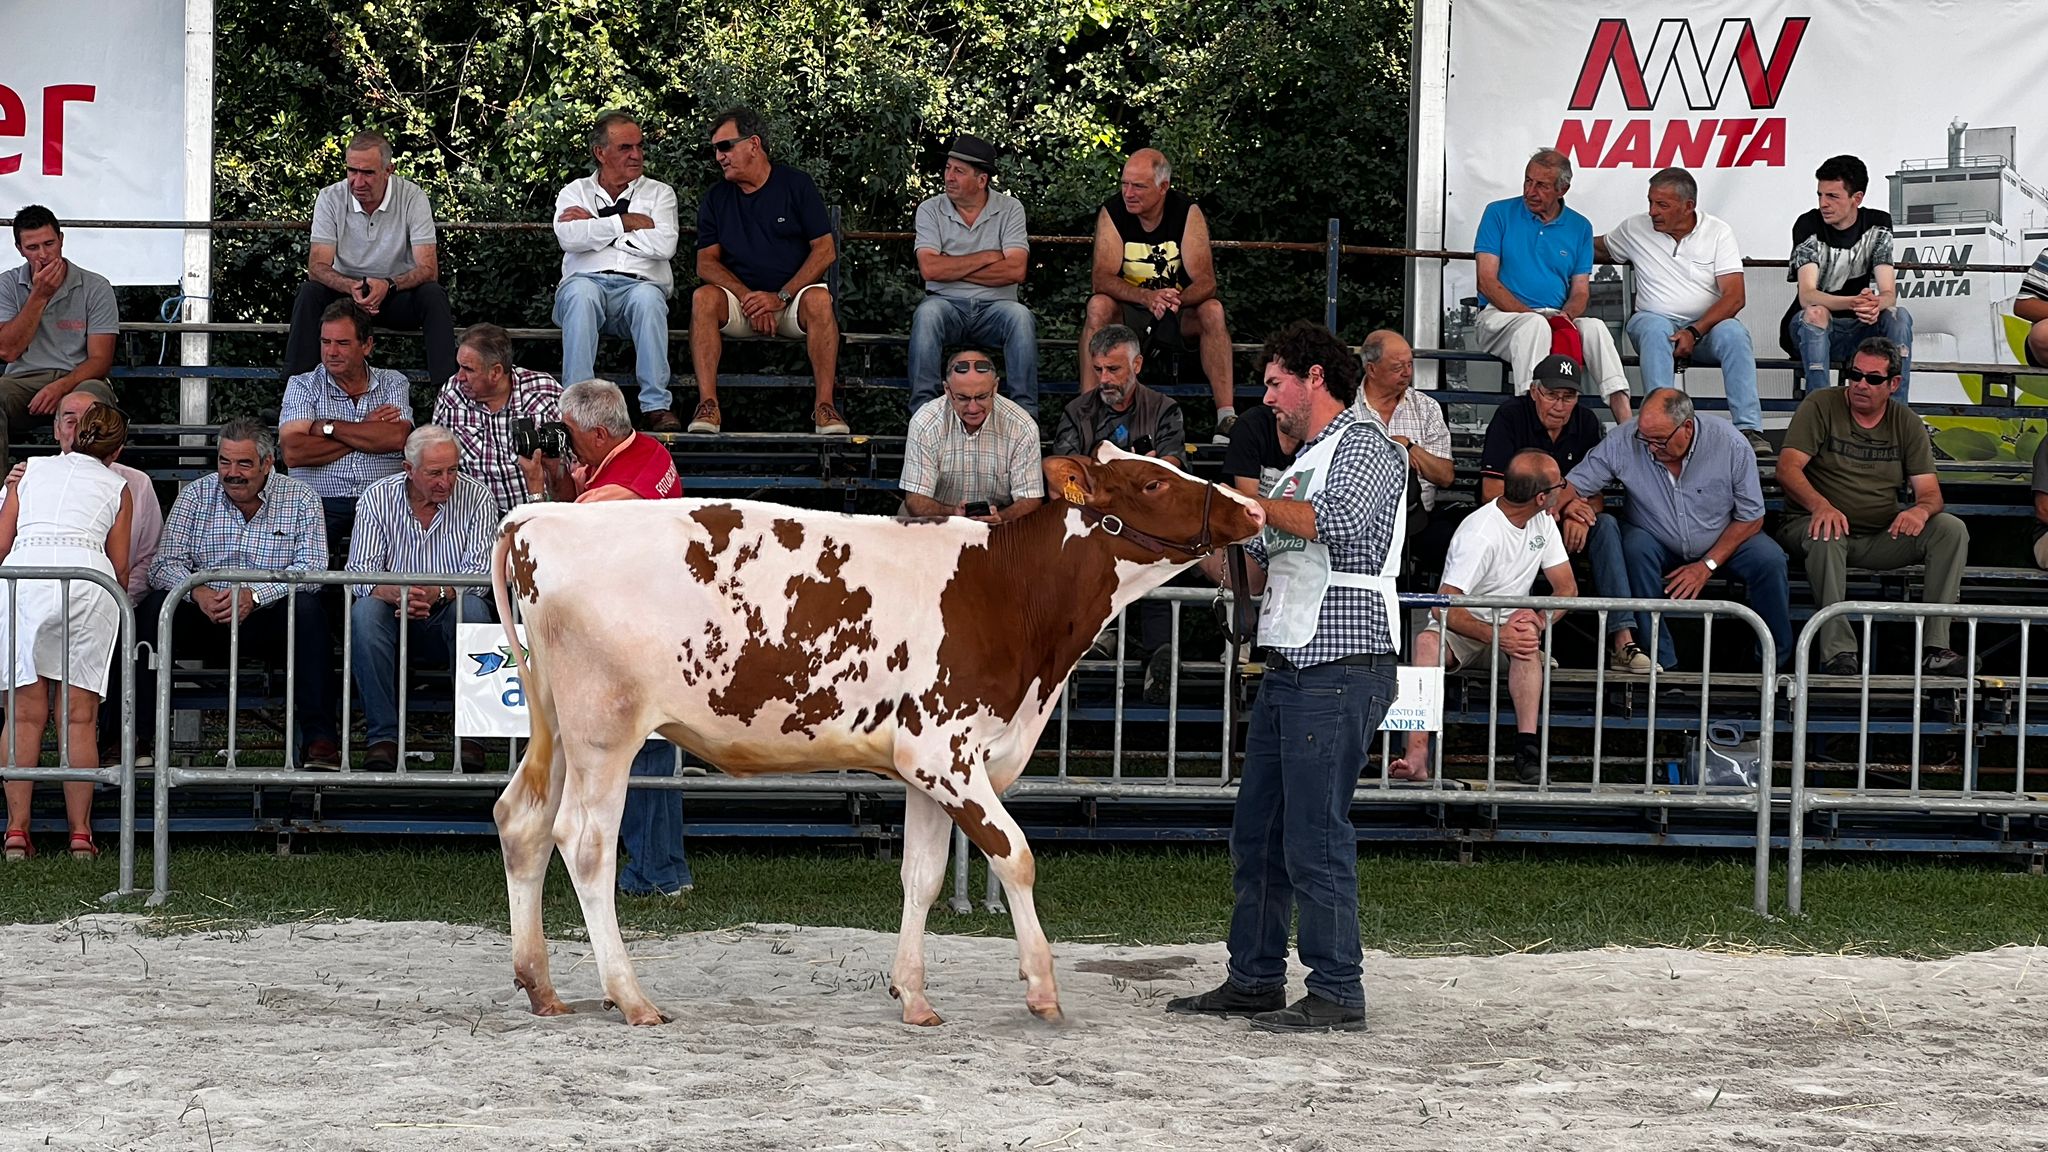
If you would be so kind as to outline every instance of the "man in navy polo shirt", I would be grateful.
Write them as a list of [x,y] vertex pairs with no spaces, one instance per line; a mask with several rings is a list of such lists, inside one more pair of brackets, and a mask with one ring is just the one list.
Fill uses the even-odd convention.
[[1605,398],[1619,423],[1631,418],[1628,385],[1611,334],[1603,321],[1583,315],[1589,299],[1594,236],[1589,221],[1562,203],[1573,178],[1569,158],[1554,149],[1536,151],[1526,166],[1522,196],[1490,202],[1483,214],[1474,244],[1479,291],[1488,303],[1475,320],[1474,335],[1482,351],[1509,359],[1511,379],[1518,394],[1528,390],[1535,364],[1553,351],[1553,316],[1569,319],[1583,345],[1585,374],[1579,382],[1586,395]]
[[[1483,503],[1502,495],[1509,463],[1523,450],[1541,450],[1557,463],[1560,475],[1567,475],[1603,441],[1600,420],[1580,402],[1583,368],[1575,360],[1554,354],[1536,363],[1530,391],[1500,405],[1487,431],[1481,458]],[[1604,510],[1604,497],[1596,492],[1586,499],[1594,518],[1592,525],[1572,518],[1560,521],[1560,536],[1569,555],[1585,553],[1592,568],[1594,593],[1622,598],[1631,594],[1617,521]],[[1633,613],[1614,613],[1609,616],[1610,669],[1647,676],[1651,660],[1635,642]]]

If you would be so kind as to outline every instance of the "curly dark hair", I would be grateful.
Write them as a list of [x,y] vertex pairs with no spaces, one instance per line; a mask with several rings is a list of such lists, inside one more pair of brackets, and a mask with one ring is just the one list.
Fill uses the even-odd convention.
[[1297,376],[1307,376],[1311,367],[1320,366],[1323,371],[1324,386],[1332,397],[1348,407],[1355,399],[1361,370],[1358,358],[1327,328],[1308,320],[1296,320],[1270,336],[1261,351],[1256,371],[1262,379],[1267,364],[1276,363],[1284,370]]

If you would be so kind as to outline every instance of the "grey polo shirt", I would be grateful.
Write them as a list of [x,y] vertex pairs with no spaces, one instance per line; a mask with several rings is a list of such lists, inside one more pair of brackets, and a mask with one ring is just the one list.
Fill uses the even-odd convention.
[[431,206],[424,192],[415,184],[395,174],[390,178],[384,200],[373,213],[365,213],[349,192],[346,180],[322,188],[316,200],[311,227],[311,242],[335,246],[334,269],[343,276],[356,277],[399,277],[416,266],[412,247],[436,244],[436,231]]
[[[986,251],[1029,250],[1026,213],[1019,200],[990,188],[988,201],[971,227],[964,222],[948,197],[941,193],[919,204],[915,214],[915,248],[951,257]],[[1017,285],[985,286],[962,281],[946,282],[927,280],[924,287],[931,293],[960,301],[1017,300]]]
[[1618,478],[1627,494],[1625,517],[1630,524],[1647,532],[1680,558],[1692,561],[1706,554],[1731,522],[1760,520],[1765,512],[1754,451],[1732,423],[1719,417],[1696,414],[1697,433],[1676,477],[1637,438],[1634,419],[1615,428],[1566,477],[1577,493],[1590,497]]
[[[69,261],[65,281],[46,306],[34,335],[20,359],[6,365],[6,374],[50,370],[68,374],[86,361],[88,336],[118,334],[118,308],[112,286],[106,278]],[[0,324],[16,318],[27,304],[32,289],[30,267],[25,263],[0,276]]]

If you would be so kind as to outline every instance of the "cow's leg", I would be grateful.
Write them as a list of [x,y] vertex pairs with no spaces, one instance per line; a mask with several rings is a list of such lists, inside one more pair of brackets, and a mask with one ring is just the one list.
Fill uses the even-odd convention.
[[907,789],[901,875],[903,890],[903,910],[898,946],[891,974],[891,993],[902,1001],[902,1020],[909,1025],[934,1026],[944,1022],[930,1006],[925,995],[924,938],[928,911],[942,887],[947,873],[951,824],[945,810],[932,798],[914,787]]
[[513,939],[515,984],[528,993],[533,1013],[546,1017],[570,1012],[552,986],[542,922],[542,895],[547,868],[554,851],[553,828],[562,798],[566,762],[549,721],[554,708],[537,676],[529,673],[528,680],[533,730],[519,768],[494,807],[506,872],[511,933]]
[[562,739],[571,786],[566,788],[554,833],[578,895],[607,1001],[618,1008],[632,1025],[652,1025],[668,1022],[640,988],[619,932],[615,905],[618,837],[631,761],[643,743],[640,737],[651,725],[628,716],[628,721],[602,743],[568,736]]

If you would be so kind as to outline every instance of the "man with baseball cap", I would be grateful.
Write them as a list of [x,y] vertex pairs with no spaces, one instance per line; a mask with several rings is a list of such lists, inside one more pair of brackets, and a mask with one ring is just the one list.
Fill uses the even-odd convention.
[[915,250],[928,295],[913,314],[910,330],[909,371],[913,412],[940,394],[944,348],[967,342],[1000,347],[1007,371],[1003,393],[1036,417],[1038,365],[1035,318],[1018,300],[1018,286],[1026,277],[1029,249],[1025,209],[1016,198],[989,188],[997,166],[994,146],[964,132],[952,140],[944,168],[944,192],[920,203],[915,216]]
[[[1489,426],[1481,456],[1482,480],[1481,501],[1490,501],[1503,494],[1508,464],[1522,451],[1533,449],[1546,453],[1557,463],[1560,475],[1567,474],[1604,438],[1601,423],[1589,407],[1580,403],[1586,371],[1582,364],[1564,355],[1551,355],[1539,361],[1532,370],[1532,385],[1528,392],[1501,404]],[[1589,500],[1597,516],[1592,526],[1573,520],[1562,521],[1560,536],[1569,555],[1586,554],[1591,565],[1594,590],[1602,596],[1629,596],[1630,588],[1615,518],[1600,509],[1605,500],[1596,494]],[[1651,660],[1635,643],[1632,613],[1612,613],[1609,617],[1610,667],[1617,671],[1648,675]]]

